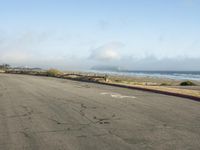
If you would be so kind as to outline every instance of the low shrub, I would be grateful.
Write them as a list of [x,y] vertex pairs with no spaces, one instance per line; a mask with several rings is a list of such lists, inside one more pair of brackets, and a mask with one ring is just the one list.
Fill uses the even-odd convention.
[[113,80],[116,82],[122,82],[122,80],[118,79]]
[[54,69],[50,69],[46,71],[46,75],[48,76],[55,77],[62,74],[62,72],[58,70]]
[[196,84],[191,81],[183,81],[185,82],[181,82],[180,85],[181,86],[195,86]]
[[166,83],[161,83],[160,86],[170,86],[172,84]]

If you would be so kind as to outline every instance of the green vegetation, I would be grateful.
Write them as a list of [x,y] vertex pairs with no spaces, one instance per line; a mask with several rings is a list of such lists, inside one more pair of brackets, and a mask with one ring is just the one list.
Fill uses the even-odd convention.
[[50,69],[46,71],[46,75],[49,76],[54,77],[64,74],[60,71],[55,69]]
[[183,81],[185,82],[181,82],[180,85],[181,86],[195,86],[196,84],[191,81]]
[[122,82],[122,80],[118,79],[113,80],[116,82]]
[[160,86],[171,86],[171,84],[167,83],[161,83]]

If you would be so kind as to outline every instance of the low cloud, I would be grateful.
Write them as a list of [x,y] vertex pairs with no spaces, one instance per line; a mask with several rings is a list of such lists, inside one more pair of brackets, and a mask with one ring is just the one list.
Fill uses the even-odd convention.
[[[39,67],[46,68],[53,67],[65,70],[66,69],[74,70],[87,69],[91,68],[93,66],[115,66],[130,70],[199,70],[200,66],[200,61],[198,45],[199,39],[189,45],[187,49],[192,49],[189,51],[179,51],[185,55],[180,55],[181,53],[174,51],[174,56],[164,55],[165,53],[156,53],[144,54],[142,52],[140,56],[139,50],[128,50],[131,52],[126,57],[126,53],[123,53],[124,48],[124,44],[120,42],[111,42],[95,48],[91,49],[90,53],[87,53],[87,47],[78,47],[84,51],[74,51],[70,54],[71,49],[68,43],[59,39],[55,39],[55,35],[51,35],[45,32],[38,33],[34,32],[29,32],[22,34],[13,36],[7,34],[0,31],[3,34],[0,34],[0,63],[8,63],[14,66],[22,66]],[[163,40],[161,35],[160,40],[161,41]],[[164,56],[162,58],[161,54]]]
[[120,66],[129,70],[170,70],[185,71],[189,70],[190,71],[199,70],[200,66],[200,60],[199,58],[187,57],[179,57],[179,59],[175,58],[165,58],[159,59],[152,55],[151,56],[147,56],[143,58],[139,59],[134,57],[127,57],[123,58],[119,63],[118,61],[119,66]]
[[91,53],[89,58],[93,60],[102,61],[113,61],[120,60],[121,58],[121,56],[119,52],[119,49],[123,47],[123,44],[119,42],[111,42],[113,43],[108,43],[100,47],[93,49]]
[[7,52],[1,53],[0,60],[3,62],[7,62],[14,63],[18,62],[19,63],[24,63],[26,61],[30,61],[31,58],[32,60],[32,56],[29,54],[25,52],[17,51],[13,51],[11,52]]
[[41,56],[41,48],[40,48],[42,44],[43,43],[48,40],[51,35],[47,32],[38,32],[28,31],[26,32],[25,32],[17,34],[11,34],[5,33],[0,36],[0,63],[8,63],[12,65],[20,65],[18,66],[25,65],[29,65],[31,66],[35,64],[40,64],[37,62],[43,62],[41,61],[45,58]]

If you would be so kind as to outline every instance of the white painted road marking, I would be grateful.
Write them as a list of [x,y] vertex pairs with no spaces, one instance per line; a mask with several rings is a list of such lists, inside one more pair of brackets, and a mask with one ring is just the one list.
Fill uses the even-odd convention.
[[110,93],[104,92],[100,94],[103,95],[109,95],[114,98],[122,98],[120,99],[127,98],[137,98],[134,96],[130,96],[122,95],[118,93]]

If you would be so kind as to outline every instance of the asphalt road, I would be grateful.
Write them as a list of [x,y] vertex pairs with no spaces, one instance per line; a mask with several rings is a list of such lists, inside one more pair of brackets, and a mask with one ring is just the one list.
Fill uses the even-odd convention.
[[200,150],[200,103],[187,99],[133,90],[90,83],[79,82],[61,79],[21,75],[12,75],[0,74],[0,150],[85,150],[140,150],[144,149],[163,150]]

